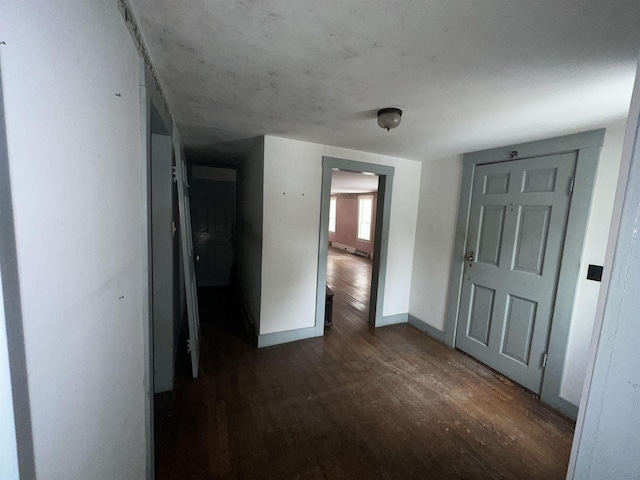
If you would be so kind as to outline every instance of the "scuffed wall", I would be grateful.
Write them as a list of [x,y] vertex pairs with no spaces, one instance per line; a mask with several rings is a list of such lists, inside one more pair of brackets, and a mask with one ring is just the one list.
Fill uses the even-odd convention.
[[2,76],[21,297],[36,473],[38,479],[142,479],[146,476],[144,319],[147,313],[147,266],[146,161],[142,158],[139,78],[140,58],[115,2],[69,0],[62,3],[27,0],[3,3]]

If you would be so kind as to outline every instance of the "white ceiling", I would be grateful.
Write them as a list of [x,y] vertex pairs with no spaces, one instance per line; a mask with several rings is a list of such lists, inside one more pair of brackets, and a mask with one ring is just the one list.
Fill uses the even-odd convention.
[[333,170],[332,172],[331,193],[362,193],[377,192],[378,188],[378,183],[379,177],[376,175],[367,175],[360,173],[338,170]]
[[[254,0],[220,1],[130,0],[179,129],[192,156],[220,159],[233,152],[237,140],[267,134],[421,160],[606,126],[626,116],[640,43],[640,0],[303,0]],[[377,109],[392,106],[404,109],[401,126],[389,132],[378,128],[375,119]]]

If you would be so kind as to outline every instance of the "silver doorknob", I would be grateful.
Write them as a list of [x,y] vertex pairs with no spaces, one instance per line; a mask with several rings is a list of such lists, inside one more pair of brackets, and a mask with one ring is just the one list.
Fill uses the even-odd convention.
[[474,252],[470,250],[470,251],[467,252],[464,258],[466,260],[464,261],[473,262],[474,260]]

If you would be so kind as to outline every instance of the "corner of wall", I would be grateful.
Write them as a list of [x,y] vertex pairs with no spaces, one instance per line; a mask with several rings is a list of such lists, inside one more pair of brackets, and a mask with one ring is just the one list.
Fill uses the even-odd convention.
[[263,233],[264,211],[264,160],[265,136],[244,140],[248,143],[245,149],[247,153],[239,165],[237,175],[237,218],[236,247],[237,251],[236,262],[236,284],[238,296],[248,330],[254,335],[260,332],[262,293]]
[[448,291],[453,251],[462,173],[462,155],[458,155],[436,160],[428,160],[423,163],[421,172],[419,201],[410,295],[409,311],[413,316],[432,328],[437,332],[445,330],[445,321]]

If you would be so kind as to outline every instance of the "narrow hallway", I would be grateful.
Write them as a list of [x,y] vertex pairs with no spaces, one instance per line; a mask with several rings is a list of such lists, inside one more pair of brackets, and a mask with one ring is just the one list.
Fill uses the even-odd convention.
[[[188,360],[180,360],[174,391],[156,397],[156,479],[349,479],[353,478],[446,479],[563,479],[566,472],[574,425],[541,404],[535,397],[459,352],[447,348],[406,324],[375,329],[366,322],[368,288],[363,280],[370,272],[370,261],[338,251],[329,252],[328,279],[335,289],[333,326],[326,329],[326,336],[258,350],[247,341],[230,290],[221,287],[200,292],[202,331],[202,373],[198,379],[189,378]],[[348,263],[356,266],[351,275],[344,266]]]

